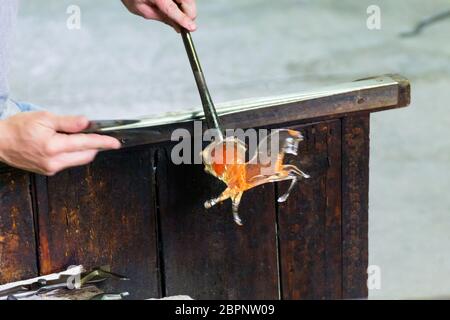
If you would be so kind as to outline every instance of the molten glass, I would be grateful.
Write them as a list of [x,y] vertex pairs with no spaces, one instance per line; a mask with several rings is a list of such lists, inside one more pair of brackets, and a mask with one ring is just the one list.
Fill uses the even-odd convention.
[[234,220],[238,225],[242,225],[238,210],[242,195],[245,191],[260,185],[270,182],[275,182],[287,180],[291,180],[291,183],[286,193],[278,198],[278,202],[285,202],[299,178],[309,178],[309,176],[293,165],[283,163],[286,154],[290,154],[297,155],[298,147],[299,142],[303,140],[301,133],[295,130],[281,129],[272,131],[272,133],[260,141],[252,158],[246,162],[246,155],[247,149],[244,143],[235,137],[231,137],[221,140],[212,142],[203,150],[202,155],[203,161],[205,165],[205,171],[223,181],[228,187],[216,198],[206,201],[204,205],[207,209],[229,198],[232,200],[232,209]]

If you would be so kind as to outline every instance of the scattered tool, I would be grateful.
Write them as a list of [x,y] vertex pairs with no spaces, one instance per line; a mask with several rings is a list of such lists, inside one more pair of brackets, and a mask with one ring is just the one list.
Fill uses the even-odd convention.
[[94,296],[89,300],[121,300],[125,297],[129,296],[129,293],[127,292],[124,292],[116,294],[111,293],[107,293],[99,294]]
[[74,285],[75,288],[90,284],[100,283],[108,279],[129,280],[127,277],[114,273],[109,270],[109,266],[104,266],[102,267],[95,268],[88,272],[81,273],[79,283],[73,283],[76,276],[72,275],[60,275],[58,279],[53,280],[39,279],[31,284],[21,285],[0,291],[0,297],[8,297],[8,300],[12,300],[20,298],[24,298],[58,289],[69,288]]

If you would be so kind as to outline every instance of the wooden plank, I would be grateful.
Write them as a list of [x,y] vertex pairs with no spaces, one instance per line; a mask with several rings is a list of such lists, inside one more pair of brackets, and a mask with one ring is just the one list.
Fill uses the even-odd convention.
[[153,151],[149,149],[137,149],[103,154],[91,165],[65,171],[51,178],[40,177],[37,184],[39,216],[39,245],[41,273],[46,274],[62,270],[71,265],[81,264],[88,268],[109,264],[113,271],[131,277],[130,281],[117,283],[113,282],[103,289],[107,291],[129,291],[132,298],[147,298],[160,296],[158,270],[155,216],[153,162]]
[[[286,203],[279,204],[278,215],[279,226],[278,227],[282,292],[282,299],[339,299],[342,295],[341,248],[341,136],[340,121],[331,121],[308,126],[293,127],[304,133],[305,141],[300,144],[299,156],[292,158],[292,163],[311,175],[310,179],[302,180],[292,192]],[[279,194],[283,194],[289,183],[284,183],[279,186]]]
[[37,269],[35,239],[33,216],[32,211],[32,201],[30,193],[30,175],[21,171],[15,170],[9,172],[0,174],[0,284],[21,280],[37,276]]
[[342,174],[342,224],[343,264],[343,298],[362,298],[368,296],[367,283],[368,251],[368,198],[369,176],[369,114],[359,116],[344,118],[342,122],[343,131]]
[[[218,113],[225,128],[249,128],[271,126],[292,122],[297,124],[315,122],[321,120],[334,119],[362,112],[374,112],[407,106],[410,101],[410,85],[407,79],[398,75],[385,75],[356,81],[305,93],[286,96],[263,98],[219,104],[217,108]],[[197,111],[188,113],[159,118],[143,119],[136,124],[107,129],[103,133],[123,139],[125,146],[129,146],[170,141],[173,130],[177,128],[184,128],[192,132],[192,121],[203,119],[203,112]]]
[[170,159],[170,146],[160,151],[157,169],[159,190],[160,228],[163,253],[165,295],[189,295],[196,299],[279,299],[275,223],[274,186],[270,184],[259,187],[244,194],[241,204],[240,211],[245,226],[239,227],[234,223],[231,212],[231,205],[229,201],[207,210],[203,206],[203,202],[224,191],[225,185],[203,171],[203,165],[174,165]]

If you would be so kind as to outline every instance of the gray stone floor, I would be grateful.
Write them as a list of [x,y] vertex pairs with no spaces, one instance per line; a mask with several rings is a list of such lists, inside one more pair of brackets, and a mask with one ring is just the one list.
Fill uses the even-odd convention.
[[[450,290],[450,218],[450,199],[446,192],[450,190],[450,113],[448,109],[450,98],[450,44],[448,37],[450,30],[450,19],[432,26],[418,37],[403,39],[397,36],[423,17],[450,8],[449,1],[389,0],[313,0],[199,0],[199,29],[194,36],[212,94],[217,102],[303,91],[313,88],[386,73],[401,73],[412,80],[413,103],[410,108],[377,114],[372,117],[370,187],[370,263],[382,267],[382,288],[370,292],[371,298],[405,298],[450,296]],[[128,118],[191,109],[199,103],[193,80],[179,36],[165,26],[133,17],[125,12],[118,0],[46,0],[44,6],[42,1],[23,1],[12,73],[12,88],[15,97],[37,103],[59,113],[82,113],[94,118]],[[78,4],[82,11],[82,29],[70,32],[66,27],[66,9],[69,4]],[[374,3],[381,7],[382,27],[378,32],[366,29],[366,8]]]

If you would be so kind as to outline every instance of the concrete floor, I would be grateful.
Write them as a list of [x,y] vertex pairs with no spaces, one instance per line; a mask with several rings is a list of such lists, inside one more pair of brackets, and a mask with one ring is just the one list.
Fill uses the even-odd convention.
[[[450,19],[432,26],[418,37],[403,39],[397,36],[423,17],[450,8],[449,2],[444,0],[423,1],[415,0],[380,1],[374,0],[308,0],[199,0],[199,29],[194,36],[212,94],[217,102],[303,91],[313,88],[386,73],[399,73],[411,79],[413,102],[410,108],[376,114],[372,117],[370,187],[370,264],[380,265],[382,275],[381,290],[370,291],[371,298],[404,298],[450,296],[450,254],[450,198],[446,193],[450,188],[450,113],[447,108],[450,97],[450,43],[448,39]],[[136,18],[126,13],[119,1],[47,0],[45,6],[36,1],[23,1],[12,75],[12,86],[14,97],[34,102],[58,113],[82,113],[94,118],[128,118],[190,109],[200,104],[180,37],[164,25]],[[70,32],[66,27],[66,9],[69,4],[78,4],[82,11],[82,29]],[[372,32],[366,28],[366,9],[372,3],[381,7],[382,30]]]

